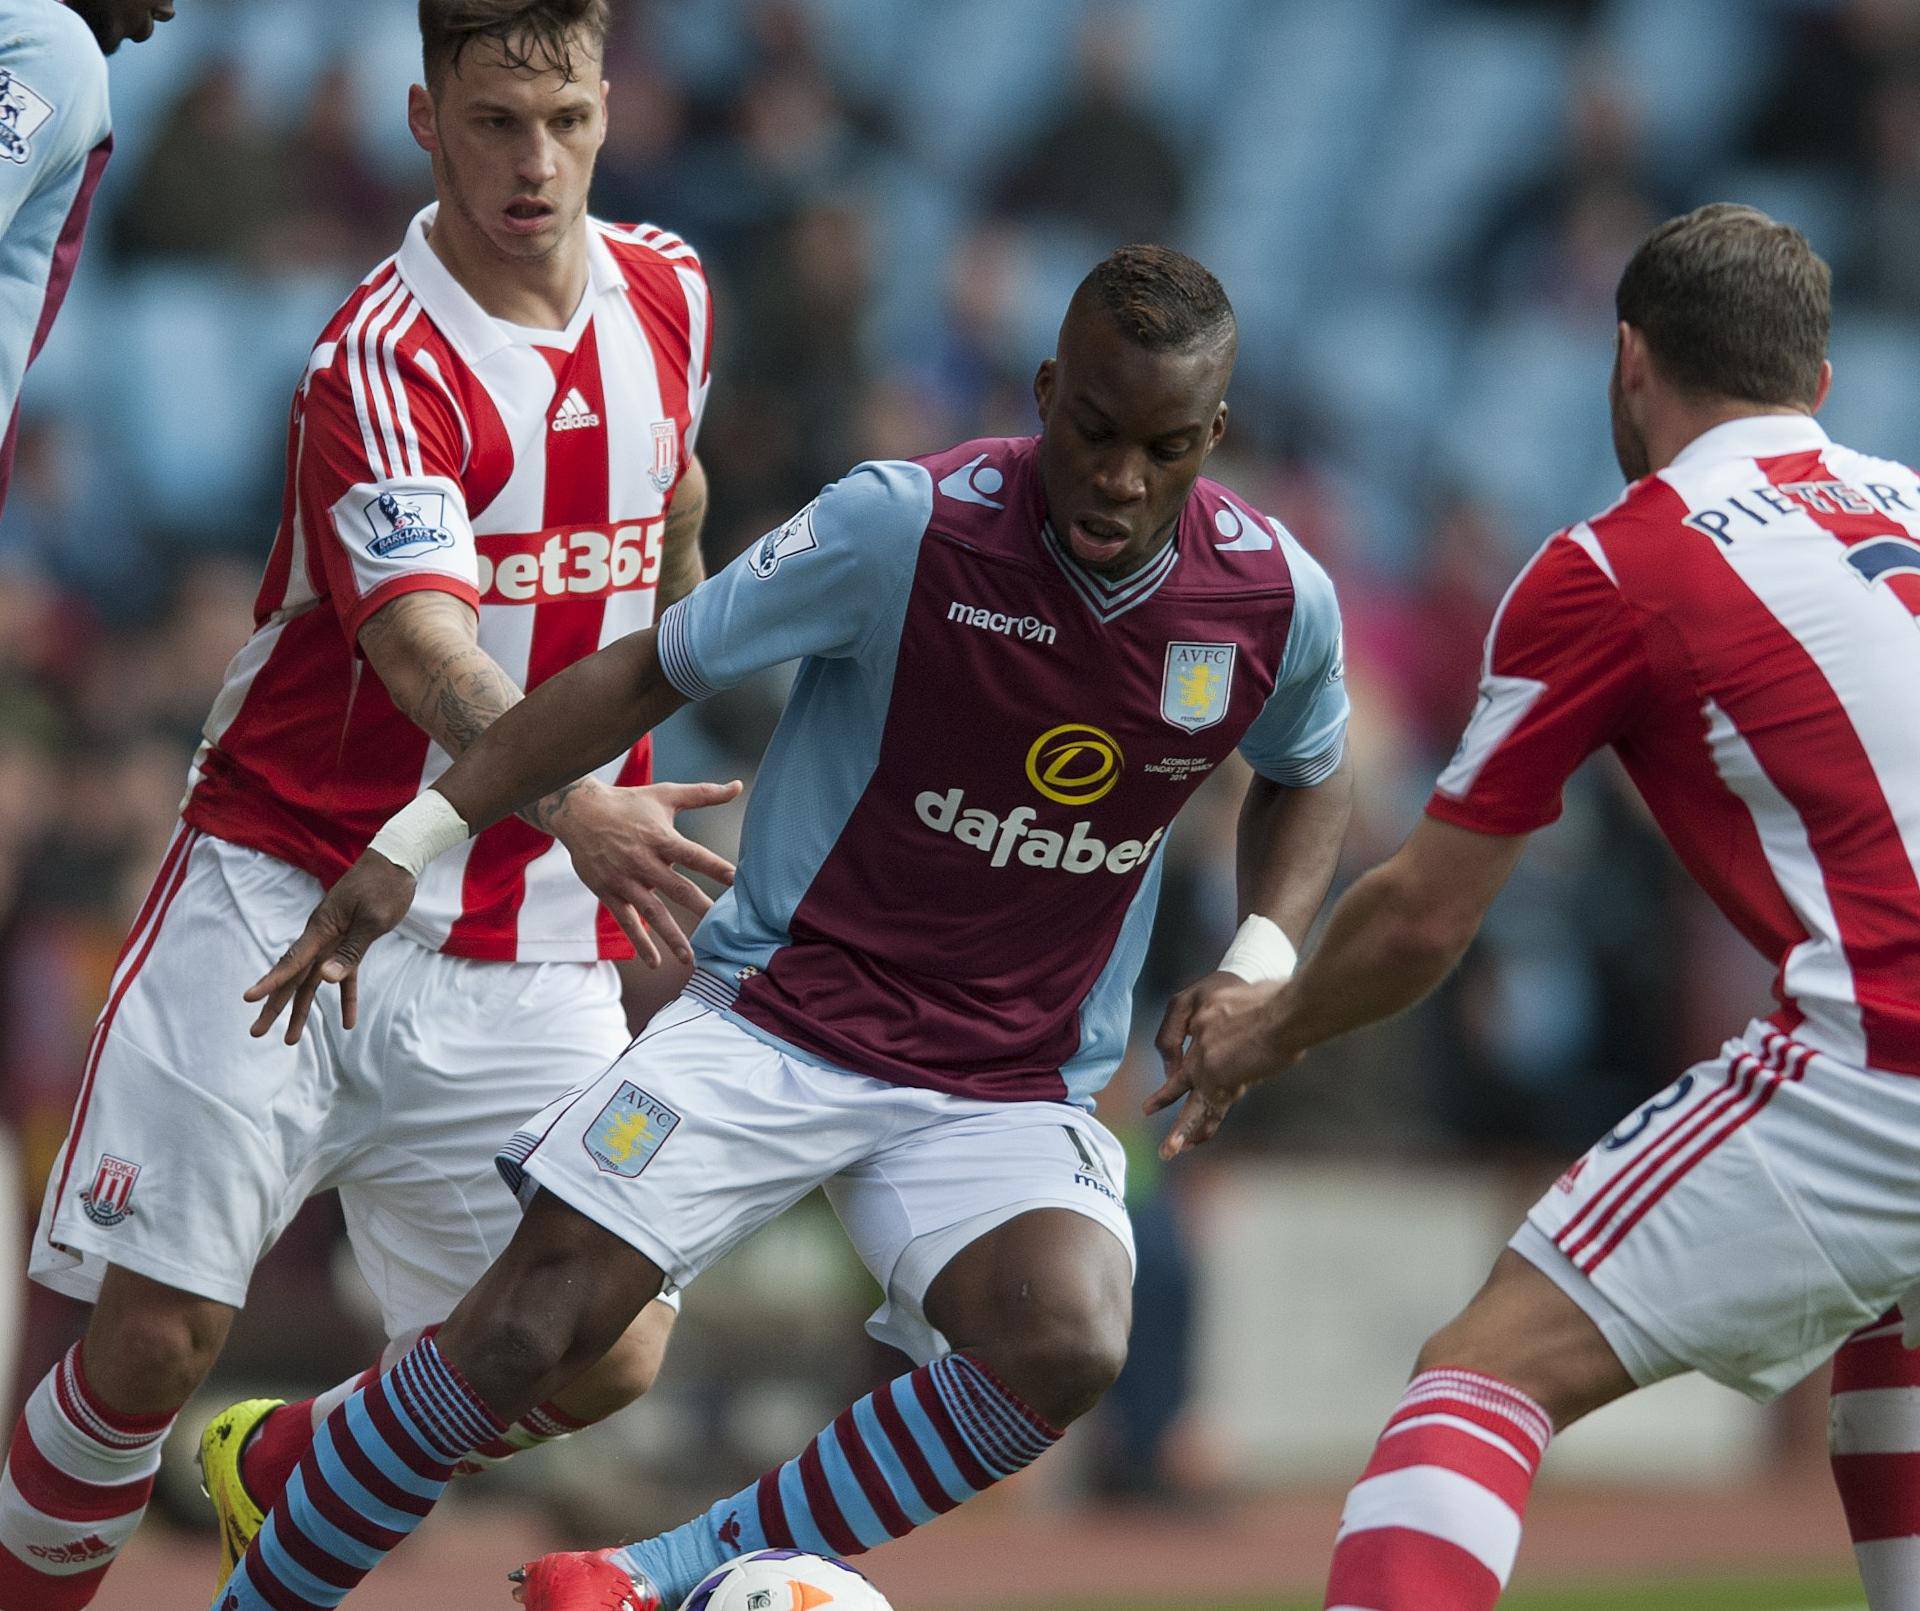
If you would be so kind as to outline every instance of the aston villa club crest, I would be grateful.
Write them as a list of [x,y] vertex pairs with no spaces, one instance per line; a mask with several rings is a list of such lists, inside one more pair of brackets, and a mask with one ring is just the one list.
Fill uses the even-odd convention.
[[1161,712],[1166,721],[1193,733],[1216,724],[1224,718],[1230,698],[1237,646],[1229,643],[1172,642],[1168,645],[1163,681]]
[[665,494],[671,489],[677,479],[679,468],[679,434],[676,422],[672,420],[656,421],[652,427],[653,463],[649,478],[658,490]]
[[117,1227],[133,1214],[130,1199],[141,1166],[110,1155],[102,1155],[92,1184],[79,1194],[84,1212],[93,1223],[105,1228]]
[[615,1094],[588,1127],[582,1139],[586,1150],[600,1170],[632,1179],[642,1172],[681,1121],[679,1115],[631,1082],[623,1081]]

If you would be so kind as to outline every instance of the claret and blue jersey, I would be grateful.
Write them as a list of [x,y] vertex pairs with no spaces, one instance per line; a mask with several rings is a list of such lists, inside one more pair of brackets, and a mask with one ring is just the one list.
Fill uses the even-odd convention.
[[757,1034],[856,1073],[985,1099],[1089,1101],[1125,1051],[1132,988],[1148,947],[1169,824],[1197,786],[1237,747],[1257,772],[1286,786],[1312,786],[1339,765],[1347,717],[1337,606],[1328,578],[1284,529],[1209,480],[1196,483],[1170,545],[1132,577],[1112,583],[1076,565],[1048,527],[1033,439],[979,440],[921,460],[863,464],[664,616],[658,649],[669,680],[696,700],[788,659],[803,662],[748,807],[737,881],[698,929],[695,991]]

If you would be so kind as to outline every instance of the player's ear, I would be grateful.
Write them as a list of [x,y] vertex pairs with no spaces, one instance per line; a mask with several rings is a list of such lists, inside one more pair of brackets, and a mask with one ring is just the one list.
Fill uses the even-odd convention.
[[1228,405],[1222,400],[1210,425],[1207,443],[1208,454],[1218,447],[1226,435],[1229,414]]
[[1641,390],[1649,377],[1650,356],[1643,335],[1634,326],[1622,321],[1617,330],[1617,369],[1622,390],[1629,393]]
[[599,145],[604,147],[610,127],[610,84],[603,79],[600,86],[601,127]]
[[1036,374],[1033,391],[1036,406],[1043,424],[1051,410],[1056,380],[1056,365],[1053,357],[1042,361]]
[[439,141],[437,127],[437,112],[431,92],[425,85],[415,84],[410,87],[408,97],[408,129],[418,145],[431,156],[439,154]]
[[1833,378],[1833,367],[1830,360],[1823,360],[1821,372],[1812,406],[1812,412],[1817,414],[1825,402],[1830,391]]

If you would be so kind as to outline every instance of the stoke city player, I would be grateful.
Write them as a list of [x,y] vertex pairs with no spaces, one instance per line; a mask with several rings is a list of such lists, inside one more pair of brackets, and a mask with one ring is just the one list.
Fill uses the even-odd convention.
[[78,260],[93,198],[113,145],[105,58],[127,40],[142,41],[173,14],[173,0],[0,0],[0,421],[0,511],[4,510],[18,429],[19,400],[25,373],[44,344],[60,311]]
[[[725,1557],[766,1546],[849,1554],[905,1533],[1040,1457],[1121,1368],[1130,1318],[1131,1249],[1121,1149],[1089,1108],[1122,1057],[1173,817],[1236,746],[1253,768],[1237,835],[1242,929],[1223,963],[1176,999],[1173,1015],[1284,972],[1330,881],[1349,806],[1339,622],[1331,584],[1283,528],[1199,472],[1223,433],[1236,327],[1223,288],[1199,263],[1162,247],[1128,247],[1088,274],[1036,379],[1039,437],[972,441],[921,460],[861,465],[661,619],[536,691],[390,824],[322,904],[294,951],[251,992],[296,1031],[323,983],[350,983],[372,939],[402,920],[436,855],[695,700],[774,663],[803,662],[747,812],[739,880],[699,927],[693,983],[604,1077],[533,1118],[502,1153],[501,1171],[529,1205],[513,1245],[445,1324],[331,1419],[219,1603],[236,1611],[333,1605],[430,1504],[449,1467],[595,1358],[664,1285],[680,1287],[819,1184],[886,1298],[870,1325],[918,1367],[846,1411],[796,1458],[673,1532],[620,1551],[546,1557],[527,1570],[521,1593],[543,1611],[674,1606]],[[404,1508],[341,1473],[405,1471]]]
[[1615,447],[1631,486],[1612,508],[1549,539],[1512,585],[1489,634],[1479,706],[1419,825],[1400,852],[1349,890],[1293,984],[1268,1002],[1200,1007],[1154,1105],[1187,1099],[1167,1151],[1205,1140],[1249,1081],[1274,1074],[1311,1045],[1412,1004],[1459,958],[1532,832],[1555,819],[1566,778],[1596,748],[1612,746],[1684,863],[1736,927],[1777,966],[1777,1009],[1624,1120],[1543,1196],[1464,1313],[1432,1338],[1344,1514],[1326,1604],[1369,1611],[1481,1611],[1495,1604],[1515,1558],[1526,1497],[1552,1432],[1635,1388],[1693,1369],[1765,1401],[1835,1354],[1833,1460],[1874,1611],[1920,1605],[1920,1431],[1910,1411],[1920,1366],[1893,1306],[1920,1288],[1920,1214],[1912,1170],[1920,1123],[1920,738],[1909,707],[1920,664],[1920,480],[1910,468],[1833,444],[1812,417],[1828,392],[1829,271],[1798,232],[1744,207],[1713,205],[1664,224],[1642,245],[1621,278],[1611,398]]
[[[491,1159],[533,1105],[595,1078],[628,1040],[616,960],[692,954],[654,890],[700,911],[707,900],[673,863],[727,878],[729,865],[675,833],[675,810],[732,797],[732,788],[650,785],[645,744],[601,757],[437,866],[401,935],[301,1045],[251,1037],[239,994],[297,935],[320,890],[350,866],[380,824],[533,685],[639,627],[697,582],[705,481],[692,452],[708,383],[709,299],[698,257],[671,233],[601,224],[584,210],[605,123],[605,0],[424,0],[424,83],[411,91],[410,126],[431,160],[438,198],[324,329],[292,405],[284,513],[257,602],[254,633],[232,662],[193,766],[181,827],[128,941],[95,1033],[70,1133],[53,1170],[31,1259],[38,1280],[96,1304],[84,1340],[30,1398],[0,1488],[0,1608],[58,1611],[88,1603],[144,1506],[167,1426],[216,1358],[256,1263],[309,1194],[337,1186],[355,1252],[394,1338],[438,1322],[509,1241],[518,1217]],[[201,1452],[221,1524],[224,1578],[311,1438],[318,1405],[251,1401],[214,1419]],[[493,1457],[612,1412],[651,1382],[672,1317],[658,1305],[557,1401],[525,1407],[482,1454]],[[603,907],[572,870],[619,851],[625,874]]]

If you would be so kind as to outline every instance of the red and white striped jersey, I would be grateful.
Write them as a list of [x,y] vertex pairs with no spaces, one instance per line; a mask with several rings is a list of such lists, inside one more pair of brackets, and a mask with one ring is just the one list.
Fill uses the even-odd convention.
[[1912,469],[1837,446],[1806,416],[1770,415],[1727,423],[1698,437],[1666,470],[1636,483],[1610,511],[1548,540],[1513,585],[1490,630],[1479,707],[1427,810],[1436,818],[1489,834],[1525,834],[1558,816],[1563,782],[1592,750],[1612,744],[1683,862],[1733,923],[1778,969],[1776,1026],[1853,1065],[1920,1076],[1920,611],[1920,480]]
[[[383,821],[450,765],[450,757],[398,709],[356,649],[359,630],[383,604],[412,589],[444,590],[478,607],[480,646],[526,689],[600,647],[653,623],[666,506],[691,455],[710,376],[711,330],[707,284],[694,250],[664,230],[589,224],[589,290],[566,331],[522,330],[492,319],[461,286],[427,243],[432,208],[416,218],[399,253],[363,282],[322,333],[292,406],[283,516],[255,608],[255,632],[230,665],[193,768],[184,814],[194,827],[282,858],[330,883],[359,855]],[[626,939],[577,878],[564,848],[517,819],[507,819],[429,867],[403,932],[450,953],[485,959],[574,960],[629,956]],[[629,785],[650,776],[646,742],[598,774]]]

